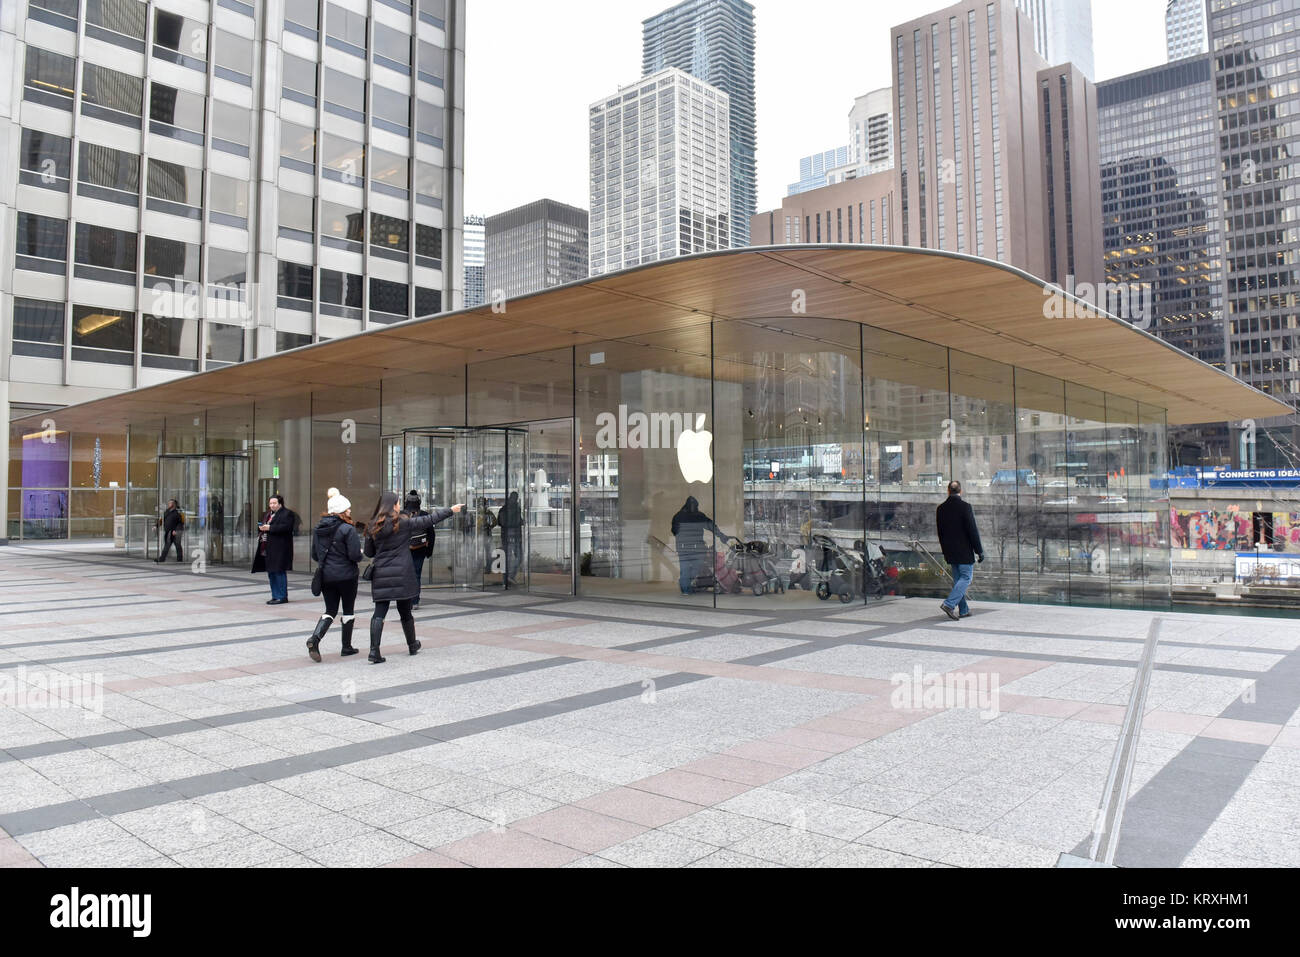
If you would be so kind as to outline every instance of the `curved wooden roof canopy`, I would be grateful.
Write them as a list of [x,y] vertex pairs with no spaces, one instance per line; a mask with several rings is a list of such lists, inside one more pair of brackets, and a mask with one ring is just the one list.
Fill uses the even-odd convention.
[[1045,318],[1045,283],[1012,267],[959,254],[900,247],[845,245],[799,245],[731,250],[675,259],[591,278],[510,301],[502,314],[486,306],[408,321],[69,407],[58,412],[59,429],[99,431],[160,414],[197,412],[440,369],[505,357],[684,329],[711,321],[779,319],[789,329],[801,318],[791,312],[795,290],[803,290],[807,316],[851,320],[1165,408],[1171,425],[1291,415],[1293,408],[1188,355],[1128,323],[1077,303],[1075,318]]

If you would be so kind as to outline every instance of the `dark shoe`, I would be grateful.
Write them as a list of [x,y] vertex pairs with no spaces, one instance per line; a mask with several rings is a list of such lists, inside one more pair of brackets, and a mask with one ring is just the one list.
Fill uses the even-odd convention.
[[969,611],[961,614],[958,616],[963,619],[971,617],[972,613]]
[[384,624],[382,619],[376,619],[372,618],[370,624],[370,652],[368,657],[368,661],[373,664],[383,663],[387,660],[380,653],[380,646]]
[[319,663],[322,660],[319,652],[319,644],[327,632],[332,622],[331,618],[323,616],[318,622],[313,634],[307,640],[306,644],[309,656],[315,662]]
[[276,605],[288,603],[288,599],[276,599],[274,598],[266,602],[267,605]]
[[415,623],[413,619],[404,619],[402,622],[403,630],[408,647],[409,654],[412,656],[416,655],[422,646],[420,642],[415,638]]
[[352,646],[351,641],[352,633],[354,625],[354,621],[342,622],[341,629],[342,645],[341,656],[351,656],[358,653],[358,649]]
[[941,603],[941,609],[947,617],[954,621],[959,620],[959,615],[956,609],[949,606],[945,603]]

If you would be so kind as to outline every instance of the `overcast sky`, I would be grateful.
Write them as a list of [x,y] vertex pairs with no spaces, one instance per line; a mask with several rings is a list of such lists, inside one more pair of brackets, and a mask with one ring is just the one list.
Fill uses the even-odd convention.
[[[640,78],[642,20],[674,4],[669,0],[470,0],[467,21],[465,212],[490,215],[544,197],[588,208],[588,106]],[[889,33],[892,26],[947,6],[942,0],[750,0],[756,9],[758,209],[778,207],[789,183],[797,180],[799,157],[848,143],[847,115],[855,96],[890,84]],[[1164,0],[1092,0],[1097,81],[1164,63]]]

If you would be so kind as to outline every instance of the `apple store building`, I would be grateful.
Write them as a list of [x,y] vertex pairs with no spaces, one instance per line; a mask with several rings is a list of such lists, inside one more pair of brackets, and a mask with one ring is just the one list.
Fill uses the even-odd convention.
[[[814,611],[948,593],[948,574],[935,533],[935,509],[956,479],[973,507],[986,557],[970,595],[976,600],[1142,607],[1169,605],[1171,556],[1166,450],[1169,425],[1289,415],[1290,408],[1085,302],[1054,308],[1065,293],[1011,267],[963,255],[883,246],[810,245],[733,250],[651,264],[490,305],[390,325],[13,421],[8,446],[8,539],[83,538],[128,561],[158,557],[160,508],[174,497],[186,514],[186,554],[233,566],[252,562],[259,518],[275,493],[310,526],[337,486],[366,520],[383,490],[418,493],[425,507],[463,502],[467,509],[439,527],[423,575],[424,589],[490,590],[727,608],[802,606]],[[295,537],[295,570],[311,572],[308,534]]]

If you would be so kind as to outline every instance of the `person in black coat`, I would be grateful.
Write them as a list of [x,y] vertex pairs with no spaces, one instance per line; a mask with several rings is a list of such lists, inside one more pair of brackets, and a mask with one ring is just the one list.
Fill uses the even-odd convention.
[[689,496],[682,507],[672,518],[671,531],[676,541],[676,548],[679,559],[679,584],[682,594],[690,594],[694,578],[713,568],[712,549],[705,541],[705,532],[711,530],[715,535],[725,537],[713,520],[699,508],[698,500],[693,496]]
[[354,605],[358,587],[359,569],[358,564],[362,556],[361,539],[353,523],[350,501],[334,487],[328,493],[327,509],[313,532],[311,558],[321,566],[322,588],[325,610],[307,644],[308,652],[313,661],[320,662],[319,644],[342,607],[341,628],[342,645],[341,656],[350,656],[357,653],[351,642],[354,620]]
[[[430,528],[427,532],[413,535],[409,547],[417,583],[422,582],[422,572],[425,560],[433,554],[435,539],[434,529]],[[428,512],[422,509],[418,491],[410,490],[407,494],[403,507],[402,514],[412,518],[428,516]],[[411,607],[418,607],[420,602],[420,592],[418,589]]]
[[951,481],[948,487],[948,499],[937,508],[936,517],[938,537],[945,560],[953,569],[954,586],[949,596],[941,605],[941,611],[953,620],[970,616],[970,611],[965,595],[972,581],[975,561],[984,562],[984,552],[971,506],[961,498],[962,487],[958,481]]
[[185,520],[183,512],[179,509],[177,500],[170,499],[162,517],[159,521],[163,531],[164,545],[156,563],[164,563],[173,544],[176,550],[176,562],[183,562],[181,537],[184,530]]
[[287,603],[287,572],[292,570],[293,550],[292,538],[294,522],[294,515],[285,505],[283,497],[277,493],[269,498],[268,509],[259,523],[259,542],[252,568],[254,574],[265,571],[268,576],[272,597],[266,604],[273,605]]
[[370,662],[376,664],[385,662],[379,651],[385,617],[392,602],[396,602],[410,655],[415,655],[422,645],[415,639],[415,625],[411,610],[413,601],[420,591],[410,553],[411,536],[432,530],[433,526],[464,509],[463,504],[435,509],[432,514],[416,517],[403,516],[400,511],[400,498],[396,492],[384,492],[379,499],[366,533],[364,555],[374,558],[371,582],[374,610],[370,625]]
[[499,515],[499,523],[502,530],[502,544],[505,551],[506,565],[505,579],[513,586],[522,564],[522,547],[524,520],[523,511],[518,491],[511,491],[505,504],[501,509]]

